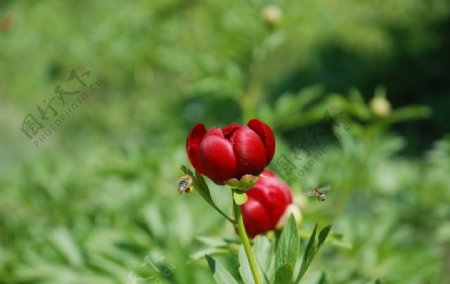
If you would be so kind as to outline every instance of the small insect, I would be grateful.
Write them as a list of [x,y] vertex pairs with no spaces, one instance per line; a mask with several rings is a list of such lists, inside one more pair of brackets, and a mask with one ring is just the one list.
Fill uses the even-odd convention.
[[193,190],[192,183],[193,181],[191,176],[189,175],[185,175],[179,180],[178,187],[178,191],[180,194],[185,193],[191,193]]
[[329,185],[322,187],[317,187],[310,191],[305,194],[308,196],[314,196],[320,201],[325,201],[326,199],[326,197],[325,192],[329,191],[331,189]]

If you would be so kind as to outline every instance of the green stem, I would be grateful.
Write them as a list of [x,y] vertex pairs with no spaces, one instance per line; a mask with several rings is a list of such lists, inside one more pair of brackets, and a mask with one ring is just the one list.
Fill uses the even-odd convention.
[[240,205],[236,204],[236,203],[233,198],[233,203],[236,223],[235,224],[244,247],[249,263],[253,276],[255,283],[256,284],[262,284],[259,274],[258,268],[255,257],[254,257],[250,243],[250,242],[245,229],[242,215]]

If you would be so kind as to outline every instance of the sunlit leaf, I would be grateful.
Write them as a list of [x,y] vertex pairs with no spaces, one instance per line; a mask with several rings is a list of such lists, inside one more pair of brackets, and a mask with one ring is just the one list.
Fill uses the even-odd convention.
[[239,251],[239,271],[242,278],[245,284],[255,284],[252,273],[243,245],[241,245]]
[[[284,280],[288,279],[291,281],[293,276],[292,272],[295,267],[298,253],[300,245],[300,240],[294,216],[291,214],[281,234],[277,245],[275,258],[276,282],[278,281],[277,276],[279,273],[281,267],[285,267],[281,271]],[[289,269],[285,266],[289,264],[291,274],[289,279],[287,275]]]

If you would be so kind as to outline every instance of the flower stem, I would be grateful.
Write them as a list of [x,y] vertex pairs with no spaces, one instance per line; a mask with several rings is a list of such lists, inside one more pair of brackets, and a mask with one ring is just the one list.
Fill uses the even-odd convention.
[[259,274],[258,268],[255,257],[254,257],[250,243],[250,242],[245,229],[240,205],[236,204],[236,203],[233,198],[233,202],[235,217],[235,225],[237,228],[240,237],[244,247],[247,257],[253,276],[255,283],[256,284],[262,284]]

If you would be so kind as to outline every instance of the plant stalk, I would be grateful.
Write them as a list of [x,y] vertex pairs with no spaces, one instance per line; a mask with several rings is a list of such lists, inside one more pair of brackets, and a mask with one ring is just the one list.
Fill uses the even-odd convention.
[[239,235],[244,247],[249,264],[252,272],[255,283],[256,284],[262,284],[259,274],[258,268],[255,257],[254,257],[248,236],[245,229],[242,215],[240,205],[236,204],[236,203],[233,198],[233,202],[235,217],[235,225],[237,228]]

